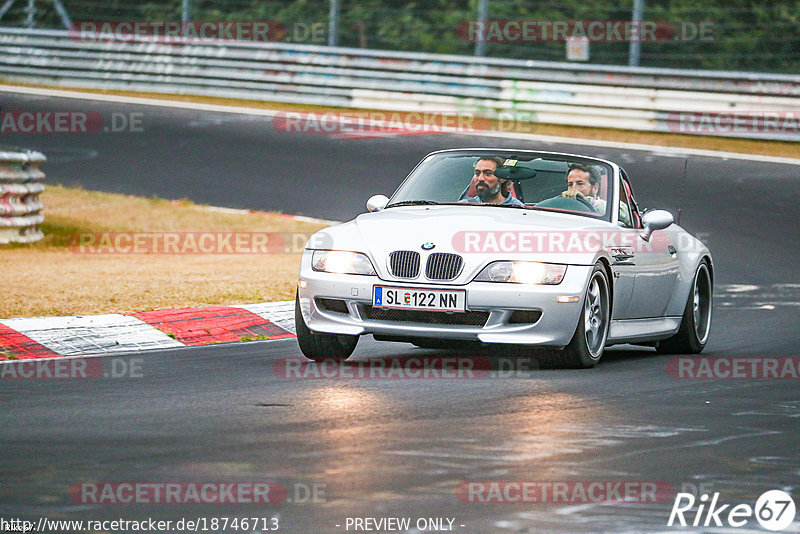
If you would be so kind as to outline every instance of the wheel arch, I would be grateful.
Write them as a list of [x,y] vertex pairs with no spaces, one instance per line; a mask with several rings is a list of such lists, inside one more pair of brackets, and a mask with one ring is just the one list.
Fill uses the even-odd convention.
[[604,256],[600,256],[598,261],[602,266],[606,274],[607,279],[609,287],[609,312],[613,318],[613,312],[615,300],[614,295],[614,285],[613,274],[610,263],[609,259]]
[[706,261],[708,267],[711,284],[713,291],[714,283],[714,265],[711,257],[708,253],[702,256],[700,261]]

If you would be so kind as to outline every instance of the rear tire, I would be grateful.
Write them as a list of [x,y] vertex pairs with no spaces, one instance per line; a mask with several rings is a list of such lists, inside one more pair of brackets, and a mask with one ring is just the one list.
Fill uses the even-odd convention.
[[576,330],[571,341],[562,351],[563,362],[566,367],[575,368],[590,368],[595,366],[601,358],[604,351],[610,325],[611,299],[608,278],[604,267],[599,263],[595,265],[589,280],[584,298],[584,304]]
[[308,328],[300,311],[299,296],[296,296],[295,311],[295,324],[298,343],[303,354],[309,359],[318,362],[327,360],[344,361],[354,352],[360,336],[355,335],[342,335],[315,333]]
[[656,348],[658,353],[687,354],[697,354],[703,350],[709,337],[713,302],[713,285],[707,261],[703,260],[697,267],[684,311],[680,327],[677,333],[670,338],[660,341]]

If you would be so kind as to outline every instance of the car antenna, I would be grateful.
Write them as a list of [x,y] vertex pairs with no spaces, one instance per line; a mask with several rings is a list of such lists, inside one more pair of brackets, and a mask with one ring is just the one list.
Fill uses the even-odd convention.
[[681,190],[679,193],[678,213],[677,216],[676,224],[680,226],[680,222],[682,211],[681,207],[683,194],[686,188],[686,179],[688,162],[688,158],[684,158],[684,163],[681,182]]

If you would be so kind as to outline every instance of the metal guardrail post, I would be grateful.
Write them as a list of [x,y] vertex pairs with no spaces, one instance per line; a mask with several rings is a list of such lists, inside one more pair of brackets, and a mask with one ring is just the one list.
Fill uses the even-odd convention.
[[[638,67],[640,62],[641,44],[641,26],[637,34],[637,38],[631,40],[629,46],[629,58],[628,65],[634,67]],[[632,17],[632,21],[634,24],[641,24],[643,18],[644,6],[644,0],[634,0]]]
[[479,0],[478,8],[477,21],[478,24],[481,29],[480,37],[476,40],[474,56],[481,57],[486,56],[486,39],[487,33],[485,29],[488,21],[489,11],[489,0]]
[[339,0],[329,0],[329,17],[328,40],[328,46],[332,47],[336,47],[338,44],[339,20],[340,14],[340,7]]
[[0,148],[0,244],[33,242],[45,237],[39,226],[45,218],[41,213],[44,205],[38,197],[44,189],[45,174],[40,170],[40,166],[46,159],[43,154],[33,151]]

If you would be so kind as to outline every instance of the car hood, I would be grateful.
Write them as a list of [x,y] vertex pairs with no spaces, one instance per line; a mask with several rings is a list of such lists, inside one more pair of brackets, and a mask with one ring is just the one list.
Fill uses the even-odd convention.
[[[502,259],[516,259],[578,265],[592,265],[608,244],[608,235],[619,233],[621,229],[606,222],[575,215],[524,209],[483,206],[414,206],[391,208],[378,212],[360,215],[355,220],[323,230],[310,239],[307,248],[362,251],[370,257],[379,276],[386,279],[395,279],[388,271],[387,258],[391,252],[399,250],[416,251],[420,253],[424,262],[428,254],[439,252],[457,253],[464,258],[464,271],[453,283],[470,281],[490,261]],[[428,250],[423,249],[423,245],[434,246]]]

